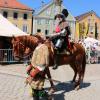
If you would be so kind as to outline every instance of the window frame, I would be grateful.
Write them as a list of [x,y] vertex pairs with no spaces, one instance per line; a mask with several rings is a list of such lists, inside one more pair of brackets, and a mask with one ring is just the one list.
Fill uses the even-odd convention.
[[18,14],[19,13],[15,12],[13,14],[13,19],[18,19]]
[[[23,14],[23,19],[26,20],[28,19],[28,14],[26,13]],[[26,14],[26,19],[25,17]]]
[[28,32],[28,25],[24,24],[23,27],[23,32]]
[[[8,18],[8,12],[7,11],[3,11],[3,16],[6,18]],[[6,13],[6,17],[5,15]],[[4,13],[5,13],[5,14],[4,15]]]

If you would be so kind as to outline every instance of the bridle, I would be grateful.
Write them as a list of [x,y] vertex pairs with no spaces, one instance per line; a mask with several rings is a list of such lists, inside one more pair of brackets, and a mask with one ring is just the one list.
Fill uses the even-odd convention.
[[[21,41],[16,41],[16,44],[18,48],[18,53],[19,55],[15,56],[21,59],[25,59],[33,54],[33,51],[27,54],[28,55],[20,56],[20,50],[22,50],[21,48],[26,49],[26,46]],[[14,48],[13,51],[14,51]],[[23,51],[24,52],[24,51]],[[24,53],[23,54],[24,54]]]

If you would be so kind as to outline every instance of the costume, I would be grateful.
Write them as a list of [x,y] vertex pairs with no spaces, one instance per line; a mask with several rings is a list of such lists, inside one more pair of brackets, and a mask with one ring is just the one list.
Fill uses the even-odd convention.
[[32,89],[32,93],[33,97],[38,97],[42,95],[43,96],[45,95],[42,93],[46,93],[45,92],[43,88],[45,79],[45,73],[46,75],[45,70],[49,63],[49,59],[47,58],[49,58],[49,54],[48,47],[44,44],[39,44],[41,45],[37,46],[33,53],[32,60],[31,58],[31,63],[27,68],[27,74],[29,75],[26,80],[28,82]]
[[58,50],[62,50],[62,51],[67,48],[70,48],[70,45],[69,38],[68,38],[71,33],[70,30],[70,28],[66,20],[67,17],[69,13],[68,13],[67,9],[63,9],[62,12],[62,13],[56,15],[55,18],[55,24],[56,24],[55,28],[55,32],[54,37],[55,35],[55,42],[53,39],[53,42],[55,46]]
[[55,53],[55,61],[54,59],[55,65],[54,64],[53,69],[57,69],[57,57],[58,59],[57,54],[58,50],[59,52],[66,51],[64,52],[68,54],[69,53],[70,55],[69,48],[70,50],[70,45],[69,38],[68,38],[71,33],[70,30],[70,28],[65,18],[67,17],[69,13],[68,12],[66,9],[63,9],[61,14],[57,14],[55,17],[55,20],[57,20],[57,24],[55,28],[55,34],[52,36],[56,37],[54,39],[56,40],[53,40],[54,46],[55,44],[55,50],[56,48]]
[[[70,34],[70,30],[67,22],[66,21],[62,21],[61,23],[60,21],[60,24],[56,26],[55,31],[58,35],[58,37],[55,45],[58,49],[60,48],[64,49],[63,48],[65,49],[66,47],[70,48],[70,43],[68,37]],[[60,34],[59,35],[59,33],[60,33]],[[64,45],[63,46],[63,44],[64,44]]]

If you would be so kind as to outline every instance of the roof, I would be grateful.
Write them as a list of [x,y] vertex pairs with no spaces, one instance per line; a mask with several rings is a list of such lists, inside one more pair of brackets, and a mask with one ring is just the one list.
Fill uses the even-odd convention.
[[[38,17],[39,14],[46,10],[47,8],[49,8],[50,6],[54,4],[54,1],[51,1],[49,2],[43,6],[40,7],[39,10],[36,11],[36,13],[34,14],[35,15],[35,18],[47,18],[42,16],[42,17]],[[71,16],[73,17],[73,20],[76,21],[76,19],[72,16],[72,14],[68,11],[70,15],[70,18]],[[52,19],[51,17],[48,17],[47,19]],[[63,6],[63,8],[66,8],[65,6],[62,5]],[[67,19],[71,19],[69,18],[69,15]],[[54,18],[53,19],[54,19]]]
[[21,3],[16,0],[0,0],[0,7],[10,8],[15,9],[30,10],[32,11],[32,9]]
[[50,2],[46,4],[45,4],[39,8],[38,9],[36,13],[34,14],[37,15],[38,15],[50,6],[55,2]]
[[24,32],[14,25],[0,14],[0,36],[10,37],[15,36],[21,36],[28,35],[28,34]]
[[92,14],[95,14],[99,19],[99,15],[98,17],[97,14],[92,10],[90,11],[85,13],[75,17],[76,20],[79,21]]

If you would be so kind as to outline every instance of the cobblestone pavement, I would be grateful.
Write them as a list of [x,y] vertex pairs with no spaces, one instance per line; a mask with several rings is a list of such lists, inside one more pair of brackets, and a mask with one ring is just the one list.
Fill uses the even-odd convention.
[[[70,83],[70,81],[72,78],[74,74],[72,69],[68,66],[58,66],[60,67],[56,70],[54,70],[50,69],[52,74],[53,79],[55,79],[61,81],[60,83],[55,83],[55,87],[57,88],[57,92],[54,95],[54,100],[100,100],[100,92],[99,94],[100,88],[100,64],[91,64],[86,66],[86,71],[84,79],[84,83],[81,85],[81,89],[77,91],[73,90],[73,84]],[[32,99],[29,94],[29,86],[25,87],[24,80],[25,82],[25,78],[24,77],[26,76],[25,71],[26,67],[25,64],[14,64],[10,65],[0,65],[0,100],[32,100]],[[45,86],[45,87],[49,87],[50,85],[48,81],[46,81]]]

